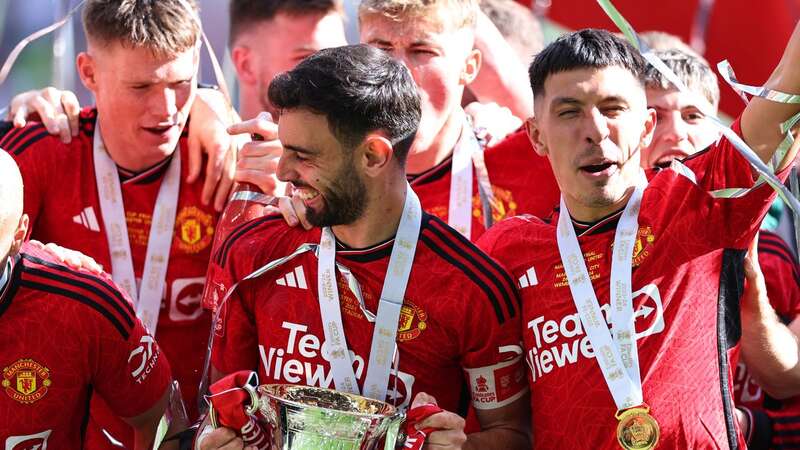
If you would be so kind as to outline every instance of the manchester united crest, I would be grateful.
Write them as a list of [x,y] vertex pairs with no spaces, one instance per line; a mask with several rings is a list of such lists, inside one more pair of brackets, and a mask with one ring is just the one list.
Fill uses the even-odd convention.
[[2,385],[7,395],[17,402],[28,404],[34,403],[44,397],[48,390],[51,384],[49,369],[31,359],[20,359],[11,365],[3,369],[3,376]]
[[179,248],[184,252],[193,254],[198,253],[208,247],[211,242],[214,231],[213,217],[209,214],[194,206],[185,207],[177,214],[176,221],[176,234]]
[[399,321],[397,338],[399,342],[404,342],[412,340],[418,337],[427,327],[427,313],[412,303],[406,302],[401,308]]
[[633,267],[639,266],[644,259],[650,254],[650,246],[655,241],[655,237],[650,226],[639,226],[638,235],[634,247],[632,263]]

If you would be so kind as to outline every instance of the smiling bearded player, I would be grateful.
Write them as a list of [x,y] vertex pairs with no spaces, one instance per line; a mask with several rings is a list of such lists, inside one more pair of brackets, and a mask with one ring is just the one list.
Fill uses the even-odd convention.
[[[271,103],[281,108],[279,134],[285,149],[278,166],[278,178],[293,184],[305,200],[309,221],[320,227],[308,231],[289,227],[278,214],[255,220],[233,231],[214,258],[209,277],[222,277],[229,286],[267,263],[300,252],[263,275],[240,284],[223,308],[225,318],[212,353],[212,363],[220,376],[244,370],[257,370],[261,383],[287,383],[329,387],[387,401],[404,409],[416,402],[434,401],[446,411],[430,417],[419,426],[437,429],[427,437],[432,444],[485,448],[527,448],[527,399],[524,388],[524,369],[518,347],[520,326],[512,279],[472,244],[439,219],[421,211],[418,199],[405,180],[404,163],[420,117],[419,100],[409,70],[380,50],[364,45],[322,50],[275,79],[269,89]],[[483,431],[464,436],[464,415],[469,388]],[[221,448],[234,433],[219,429],[204,439],[201,448]],[[316,255],[302,246],[319,243]],[[397,347],[395,363],[385,355]]]
[[[736,448],[744,444],[733,417],[727,350],[738,338],[737,322],[744,253],[775,193],[764,184],[737,198],[719,198],[708,191],[731,187],[752,188],[756,180],[749,165],[725,138],[708,151],[686,162],[685,176],[674,170],[662,170],[648,181],[639,166],[640,150],[650,143],[655,124],[655,111],[648,109],[644,86],[644,61],[632,46],[605,31],[584,30],[559,38],[536,57],[529,70],[537,114],[526,123],[536,151],[549,158],[562,192],[561,208],[550,223],[530,217],[512,218],[491,228],[478,244],[507,267],[518,282],[523,300],[524,339],[531,389],[532,431],[536,448],[652,448],[658,439],[660,448]],[[732,128],[753,148],[762,161],[769,161],[784,137],[778,125],[798,112],[798,107],[754,98]],[[766,87],[791,94],[800,92],[800,30],[796,30],[781,62]],[[779,176],[784,176],[795,155],[793,148],[779,165]],[[695,184],[688,170],[699,174]]]

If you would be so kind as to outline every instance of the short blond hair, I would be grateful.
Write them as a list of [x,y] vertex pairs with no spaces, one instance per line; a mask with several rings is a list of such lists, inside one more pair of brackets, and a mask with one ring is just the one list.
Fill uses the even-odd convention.
[[194,0],[88,0],[83,10],[84,31],[89,40],[101,45],[118,42],[127,47],[140,47],[149,49],[155,54],[163,56],[173,56],[190,49],[198,44],[201,33],[199,22],[196,17],[197,7]]
[[[365,17],[372,15],[380,15],[398,21],[409,19],[421,19],[431,23],[435,23],[441,27],[456,30],[467,28],[474,29],[477,21],[477,14],[479,10],[479,0],[362,0],[359,7],[359,20],[363,21]],[[438,11],[443,13],[446,23],[436,23],[434,11]]]

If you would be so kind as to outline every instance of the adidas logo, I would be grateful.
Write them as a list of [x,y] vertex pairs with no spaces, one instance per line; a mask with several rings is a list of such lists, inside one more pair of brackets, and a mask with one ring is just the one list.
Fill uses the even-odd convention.
[[519,284],[520,288],[532,287],[538,284],[538,279],[534,268],[532,265],[526,272],[526,273],[519,278]]
[[91,231],[98,232],[100,231],[99,224],[97,220],[96,216],[92,207],[85,207],[81,213],[73,217],[73,222],[82,225]]
[[288,273],[276,280],[276,284],[283,286],[293,287],[303,289],[308,289],[304,272],[302,266],[297,266],[293,271]]

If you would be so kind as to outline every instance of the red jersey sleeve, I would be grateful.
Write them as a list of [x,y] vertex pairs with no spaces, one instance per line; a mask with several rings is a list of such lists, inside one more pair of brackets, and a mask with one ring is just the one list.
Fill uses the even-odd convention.
[[[487,298],[486,290],[478,288],[474,282],[463,284],[464,294],[469,296],[469,301],[465,303],[469,308],[462,317],[462,329],[467,331],[462,334],[461,366],[468,381],[474,408],[484,410],[502,407],[521,397],[527,390],[527,382],[522,354],[522,342],[521,303],[518,292],[510,274],[497,262],[474,247],[475,254],[474,258],[483,269],[483,275],[491,276],[495,282],[491,284],[496,299]],[[505,313],[498,314],[498,303],[502,301],[506,304]],[[514,306],[508,307],[509,302]]]
[[781,237],[774,233],[762,230],[759,236],[758,251],[759,263],[765,279],[769,301],[783,321],[790,322],[800,315],[800,269],[797,260]]
[[[127,336],[122,335],[105,321],[99,320],[96,335],[91,337],[94,341],[95,348],[92,364],[92,384],[97,394],[107,403],[114,413],[123,418],[134,417],[145,412],[157,403],[171,383],[172,377],[168,361],[153,338],[135,316],[131,314],[130,319],[134,322]],[[107,284],[118,291],[114,295],[128,301],[133,312],[132,305],[125,294],[114,286],[110,278],[106,276]]]
[[[715,248],[746,248],[752,240],[775,195],[771,187],[765,184],[755,188],[756,182],[750,165],[724,136],[712,147],[685,160],[684,164],[696,176],[694,181],[671,170],[661,172],[649,183],[652,189],[665,193],[660,202],[650,205],[661,209],[665,223],[673,223],[679,227],[685,227],[687,235],[697,236],[703,244]],[[713,194],[717,190],[730,188],[747,189],[754,188],[744,194],[728,198]],[[737,134],[741,134],[740,124],[737,120],[731,127]],[[775,175],[783,181],[788,174],[788,168]],[[689,214],[668,218],[681,208]]]

